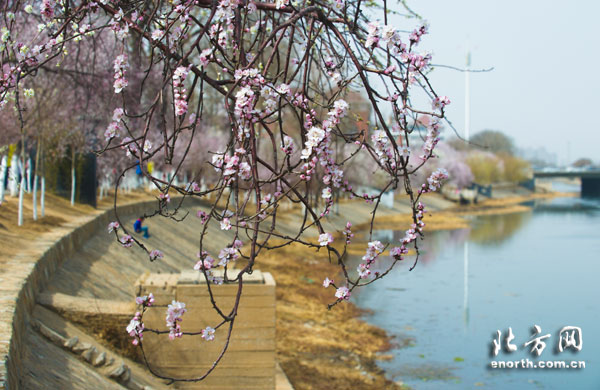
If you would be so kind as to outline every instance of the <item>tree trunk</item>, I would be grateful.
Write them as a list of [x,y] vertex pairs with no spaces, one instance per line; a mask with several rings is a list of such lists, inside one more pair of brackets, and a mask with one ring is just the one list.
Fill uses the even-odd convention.
[[42,218],[45,216],[45,178],[43,175],[41,178],[41,187],[40,206],[40,214]]
[[41,185],[40,206],[40,214],[42,218],[45,216],[45,160],[43,154],[43,140],[41,140],[42,145],[40,149],[41,155]]
[[26,175],[27,173],[26,180],[26,187],[25,191],[28,193],[31,192],[32,188],[32,162],[30,157],[27,161],[27,165],[25,169]]
[[33,174],[33,181],[32,202],[33,216],[33,220],[36,221],[38,216],[37,201],[38,176],[39,156],[40,156],[41,142],[39,138],[36,149],[35,164]]
[[21,178],[19,192],[18,215],[18,226],[23,226],[23,202],[26,178],[25,165],[25,138],[24,133],[22,133],[21,142],[21,157],[22,163],[21,174]]
[[19,192],[18,214],[18,226],[22,226],[23,224],[23,202],[24,194],[25,180],[25,176],[24,173],[21,177]]
[[76,185],[76,180],[75,159],[75,150],[76,149],[72,148],[72,156],[71,177],[72,181],[71,194],[71,204],[73,207],[75,203]]
[[18,159],[16,153],[13,153],[11,160],[11,164],[9,170],[9,187],[10,195],[13,197],[17,196],[18,184]]
[[7,157],[5,154],[2,158],[0,166],[0,202],[1,204],[4,200],[5,193],[6,187],[5,189],[5,184],[7,172]]

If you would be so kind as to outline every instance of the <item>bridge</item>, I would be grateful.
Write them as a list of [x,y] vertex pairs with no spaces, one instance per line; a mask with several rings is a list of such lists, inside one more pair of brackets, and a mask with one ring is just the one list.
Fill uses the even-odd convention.
[[588,170],[574,170],[563,170],[541,171],[533,171],[533,185],[535,185],[535,179],[542,178],[581,178],[581,197],[600,197],[600,169]]

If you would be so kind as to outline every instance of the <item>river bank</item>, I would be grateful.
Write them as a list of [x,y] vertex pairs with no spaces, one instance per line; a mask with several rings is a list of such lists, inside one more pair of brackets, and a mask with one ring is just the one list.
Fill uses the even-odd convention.
[[[277,302],[278,357],[284,370],[297,390],[321,389],[325,382],[331,389],[408,389],[399,381],[393,382],[387,379],[384,371],[377,366],[378,361],[390,359],[390,355],[386,353],[392,346],[399,347],[411,340],[393,338],[384,331],[364,320],[365,311],[358,308],[352,301],[337,305],[331,310],[325,309],[334,299],[331,289],[325,289],[320,285],[325,276],[337,275],[339,267],[329,263],[325,252],[319,253],[298,245],[292,245],[270,252],[260,260],[260,268],[274,274],[278,284]],[[477,215],[505,214],[523,212],[531,209],[521,204],[533,200],[573,195],[561,193],[526,194],[487,200],[475,205],[460,206],[447,202],[437,194],[426,196],[423,201],[436,211],[429,212],[425,219],[427,232],[465,228],[469,226],[469,217]],[[402,226],[407,227],[411,224],[411,213],[393,213],[383,210],[382,215],[376,218],[375,224],[378,229],[398,229]],[[371,207],[361,202],[352,204],[353,216],[362,215]],[[354,224],[353,230],[359,231],[370,228],[370,220]],[[364,253],[365,245],[358,243],[349,246],[349,252]]]
[[[329,311],[325,308],[332,300],[331,290],[326,290],[320,286],[323,278],[336,272],[337,267],[328,263],[323,250],[319,253],[295,246],[290,246],[265,254],[259,261],[259,269],[273,273],[278,284],[277,295],[277,329],[278,333],[277,352],[281,365],[296,389],[321,389],[324,383],[334,389],[397,389],[402,387],[386,379],[385,374],[377,365],[377,361],[385,358],[384,353],[395,341],[381,329],[371,325],[361,319],[363,312],[350,302],[340,305]],[[57,234],[77,223],[78,218],[100,212],[86,206],[71,207],[65,199],[51,198],[47,203],[47,217],[35,222],[27,220],[23,227],[16,227],[16,201],[9,199],[0,210],[0,219],[5,228],[0,231],[0,238],[12,243],[3,259],[9,260],[13,253],[21,252],[41,237]],[[550,197],[556,194],[534,194],[528,197],[519,196],[484,202],[476,206],[460,207],[436,195],[426,196],[424,201],[432,211],[426,217],[427,231],[451,229],[468,224],[465,216],[482,213],[516,212],[519,203],[541,197]],[[368,225],[370,205],[355,200],[341,203],[340,213],[329,218],[328,231],[339,230],[348,218],[352,220],[356,230]],[[381,209],[381,215],[376,221],[378,228],[393,227],[397,229],[410,225],[410,215],[405,201],[399,200],[393,209]],[[66,270],[65,274],[60,276],[58,286],[66,288],[77,280]],[[153,195],[144,193],[122,198],[126,203],[152,199]],[[99,291],[89,290],[97,296],[116,290],[103,287]],[[71,286],[74,291],[64,291],[75,295],[84,293],[80,286]],[[123,298],[129,299],[129,290],[120,285]],[[102,268],[96,272],[105,278],[109,268]],[[10,273],[9,265],[3,269],[5,273]],[[102,208],[111,207],[108,201]],[[30,215],[30,209],[26,208],[26,215]],[[86,276],[91,274],[85,269]],[[171,268],[180,267],[174,264]]]
[[[543,360],[584,361],[587,367],[597,364],[600,339],[594,336],[598,307],[597,297],[600,291],[597,281],[598,269],[597,254],[600,248],[597,231],[600,214],[599,199],[565,198],[561,197],[528,203],[524,212],[492,214],[492,210],[478,217],[464,216],[470,220],[469,228],[432,232],[420,246],[423,255],[414,271],[408,271],[413,262],[401,262],[386,278],[353,295],[353,301],[359,308],[375,308],[373,315],[364,316],[365,320],[384,329],[393,340],[412,340],[409,348],[398,348],[388,351],[394,359],[378,363],[388,378],[399,381],[420,390],[483,388],[488,389],[589,389],[598,387],[598,374],[593,370],[495,370],[490,367],[491,361],[533,359],[534,365]],[[578,327],[588,335],[585,347],[577,353],[558,353],[559,330],[566,325]],[[517,350],[509,354],[502,350],[495,358],[490,352],[498,329],[505,336],[509,328],[513,330]],[[548,337],[546,350],[538,357],[524,344],[531,339],[533,325],[538,325]],[[395,241],[403,236],[403,230],[378,231],[376,238],[392,237]],[[356,265],[361,260],[359,255],[349,256],[348,263]]]

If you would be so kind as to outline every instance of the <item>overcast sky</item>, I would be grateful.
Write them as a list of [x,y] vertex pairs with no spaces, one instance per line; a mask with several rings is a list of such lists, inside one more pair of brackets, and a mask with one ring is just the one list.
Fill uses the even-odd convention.
[[[467,45],[471,48],[473,68],[495,68],[491,73],[471,73],[471,135],[483,129],[498,129],[511,136],[519,147],[534,148],[541,146],[556,155],[561,163],[583,157],[599,162],[600,127],[597,114],[600,109],[600,1],[577,1],[505,0],[501,1],[481,0],[409,0],[408,4],[430,23],[430,32],[421,43],[421,49],[433,51],[433,63],[464,67]],[[446,112],[459,131],[464,130],[464,73],[439,68],[430,76],[438,94],[449,96],[453,102]],[[398,20],[398,26],[412,26],[415,21]]]

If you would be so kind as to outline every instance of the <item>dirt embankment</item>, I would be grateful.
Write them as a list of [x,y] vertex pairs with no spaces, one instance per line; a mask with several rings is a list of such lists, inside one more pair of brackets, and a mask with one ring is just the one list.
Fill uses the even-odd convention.
[[[371,325],[361,319],[362,311],[350,302],[344,302],[327,311],[327,305],[334,300],[332,288],[325,289],[321,285],[324,276],[334,276],[340,271],[337,266],[329,263],[325,251],[318,253],[299,245],[291,245],[265,254],[260,260],[260,268],[273,274],[277,281],[277,347],[278,359],[296,389],[303,390],[327,388],[336,389],[404,389],[401,384],[391,382],[385,378],[385,374],[377,365],[377,360],[388,358],[383,353],[391,347],[392,339],[381,329]],[[470,225],[465,216],[522,212],[530,209],[520,203],[536,199],[560,196],[565,194],[534,194],[528,197],[518,196],[501,199],[492,199],[473,206],[458,206],[428,214],[425,220],[427,231],[465,228]],[[412,215],[405,213],[378,217],[375,224],[379,228],[397,228],[410,225]],[[370,222],[366,221],[361,225],[355,225],[356,230],[370,227]],[[355,207],[362,208],[361,204],[357,203]]]
[[325,251],[318,253],[299,245],[291,245],[268,253],[260,259],[260,270],[271,272],[275,276],[277,283],[277,355],[281,365],[296,390],[322,389],[351,390],[401,389],[401,386],[387,380],[382,370],[377,367],[376,362],[380,352],[390,349],[390,339],[383,330],[367,323],[360,318],[362,313],[356,306],[349,302],[336,305],[333,309],[327,311],[327,305],[335,300],[333,287],[325,289],[321,285],[324,275],[335,275],[339,270],[337,266],[329,264]]
[[[317,252],[298,245],[290,245],[262,255],[257,267],[273,274],[277,282],[277,354],[282,367],[297,390],[322,389],[401,389],[401,385],[388,381],[383,371],[377,367],[377,360],[385,358],[383,352],[390,348],[392,340],[383,330],[369,324],[361,319],[362,311],[350,302],[339,304],[327,311],[327,304],[334,300],[333,288],[324,289],[321,285],[324,276],[336,276],[339,267],[329,263],[325,251]],[[25,225],[17,228],[17,199],[10,198],[0,206],[0,239],[5,245],[1,263],[26,248],[29,242],[59,227],[64,228],[76,223],[79,217],[99,212],[88,206],[71,206],[67,200],[50,195],[46,199],[46,217],[34,222],[31,217],[31,199],[27,196],[25,204]],[[445,204],[436,211],[427,214],[425,219],[427,231],[468,227],[468,221],[464,216],[528,211],[521,203],[534,199],[557,196],[557,194],[534,194],[530,196],[488,200],[477,205],[462,207]],[[385,213],[375,221],[378,229],[406,229],[412,223],[410,214],[399,210]],[[355,224],[354,231],[370,226],[368,205],[356,200],[352,205],[353,213],[365,215],[365,221]],[[152,199],[153,195],[145,193],[134,194],[121,198],[126,203]],[[111,197],[98,206],[102,209],[110,207]]]

